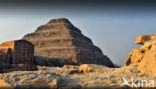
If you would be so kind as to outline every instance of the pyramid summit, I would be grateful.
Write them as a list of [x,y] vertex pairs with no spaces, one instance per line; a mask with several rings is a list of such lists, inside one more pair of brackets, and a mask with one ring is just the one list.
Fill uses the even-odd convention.
[[71,24],[71,23],[68,19],[64,18],[60,18],[58,19],[53,19],[48,22],[48,24],[55,24],[57,23],[62,24],[60,23],[65,24]]
[[66,29],[71,30],[77,32],[81,34],[81,31],[77,28],[74,26],[73,25],[68,19],[64,18],[60,18],[58,19],[54,19],[50,20],[47,24],[40,26],[39,26],[35,32],[45,31],[49,30],[53,30],[54,31],[56,27],[56,31],[57,30],[61,29],[62,31],[65,30],[61,28],[68,28]]
[[104,65],[109,67],[113,67],[113,64],[109,58],[102,53],[101,49],[94,45],[92,41],[87,37],[82,34],[80,30],[71,23],[68,19],[64,18],[60,18],[58,19],[54,19],[49,21],[48,23],[37,28],[35,32],[31,33],[28,34],[23,37],[24,40],[27,40],[33,43],[35,47],[35,55],[37,56],[41,56],[51,58],[61,58],[72,61],[73,62],[81,64],[97,64]]

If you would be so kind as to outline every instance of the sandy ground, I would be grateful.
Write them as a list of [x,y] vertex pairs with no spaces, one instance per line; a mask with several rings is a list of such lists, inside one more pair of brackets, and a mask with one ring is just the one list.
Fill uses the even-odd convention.
[[[128,88],[129,86],[126,86],[122,84],[124,82],[123,78],[125,78],[128,82],[130,84],[130,87],[135,87],[133,88],[142,87],[146,87],[146,84],[144,83],[142,84],[143,79],[144,80],[147,80],[147,87],[149,87],[150,82],[151,84],[150,80],[156,81],[156,76],[154,76],[146,74],[141,74],[137,69],[137,63],[136,65],[132,65],[127,67],[119,68],[112,68],[102,67],[101,70],[101,72],[84,73],[82,74],[73,74],[63,78],[64,80],[60,85],[60,87],[64,88],[68,87],[73,88],[116,88]],[[135,83],[135,85],[132,85],[132,79]],[[100,70],[99,66],[96,68],[99,68]],[[139,85],[140,83],[141,85]],[[156,85],[155,83],[154,85]]]
[[[99,70],[95,72],[83,73],[79,72],[76,70],[69,69],[57,67],[48,67],[42,68],[45,70],[33,71],[20,71],[8,73],[0,74],[0,79],[5,81],[6,83],[15,87],[15,89],[18,87],[27,86],[27,82],[29,81],[29,85],[35,85],[35,86],[39,84],[42,87],[50,85],[52,88],[63,89],[82,89],[86,88],[86,89],[90,88],[95,89],[105,89],[103,88],[107,89],[111,88],[115,89],[119,88],[120,89],[127,89],[131,88],[140,89],[140,87],[142,87],[146,88],[146,84],[148,88],[148,89],[151,87],[155,87],[156,76],[145,74],[140,73],[137,69],[138,64],[134,64],[127,67],[117,68],[109,68],[104,66],[94,65],[89,65],[93,68]],[[123,85],[124,81],[123,78],[128,82],[129,86],[127,85]],[[143,79],[147,81],[142,83]],[[154,80],[154,84],[152,85],[151,79],[153,82]],[[34,75],[35,77],[35,78],[33,77]],[[42,84],[39,83],[43,82],[42,83]],[[19,76],[14,76],[17,75]]]

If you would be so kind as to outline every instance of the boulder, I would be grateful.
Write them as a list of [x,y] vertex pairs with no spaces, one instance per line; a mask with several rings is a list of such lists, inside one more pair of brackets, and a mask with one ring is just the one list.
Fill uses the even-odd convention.
[[99,72],[103,72],[109,69],[110,68],[108,68],[105,66],[98,65],[92,64],[83,64],[79,66],[69,65],[65,65],[62,67],[66,69],[77,70],[81,73],[86,73]]
[[129,55],[129,56],[124,65],[125,66],[129,66],[131,64],[140,63],[144,58],[146,54],[146,52],[147,54],[149,50],[150,51],[152,46],[156,45],[156,34],[151,34],[153,35],[148,35],[142,36],[144,35],[137,37],[139,38],[137,38],[135,43],[142,44],[142,46],[141,47],[136,49],[132,49],[132,50]]
[[60,18],[58,19],[54,19],[50,21],[46,24],[39,27],[37,29],[35,32],[31,33],[28,34],[23,37],[24,40],[27,40],[33,43],[35,47],[35,55],[49,58],[64,59],[69,60],[76,63],[81,64],[96,64],[105,65],[109,67],[113,67],[113,64],[111,60],[106,56],[102,53],[101,49],[94,45],[92,41],[87,37],[82,34],[80,30],[73,25],[70,21],[64,18]]

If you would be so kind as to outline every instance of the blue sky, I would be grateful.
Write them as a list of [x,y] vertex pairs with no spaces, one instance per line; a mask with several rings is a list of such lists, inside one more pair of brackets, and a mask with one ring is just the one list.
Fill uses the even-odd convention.
[[61,18],[63,17],[69,19],[73,25],[74,25],[80,29],[85,36],[87,36],[92,39],[93,43],[102,49],[103,53],[109,57],[113,62],[114,63],[119,65],[123,65],[124,61],[126,60],[131,49],[139,47],[140,46],[133,43],[133,42],[137,36],[145,34],[156,34],[156,12],[155,7],[149,6],[143,6],[147,4],[127,5],[129,6],[122,4],[123,5],[114,4],[116,5],[108,4],[102,5],[104,4],[88,6],[85,5],[77,6],[64,5],[62,3],[61,5],[39,4],[22,4],[24,5],[14,3],[4,4],[2,3],[0,6],[0,42],[8,41],[13,40],[20,39],[26,34],[32,32],[34,32],[38,26],[45,24],[50,20],[56,18]]

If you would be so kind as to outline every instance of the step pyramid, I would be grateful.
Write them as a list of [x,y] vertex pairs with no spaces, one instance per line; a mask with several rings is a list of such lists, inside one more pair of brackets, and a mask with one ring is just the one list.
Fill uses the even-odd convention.
[[80,30],[73,25],[68,19],[64,18],[60,18],[58,19],[53,19],[46,24],[41,26],[37,28],[35,32],[31,33],[28,34],[23,37],[24,40],[27,40],[31,42],[35,45],[35,55],[37,56],[41,56],[51,58],[61,58],[72,61],[73,62],[81,64],[97,64],[104,65],[109,67],[113,67],[113,64],[109,58],[102,53],[101,49],[94,45],[92,41],[87,37],[82,34]]

